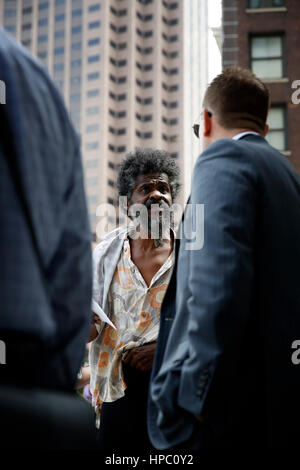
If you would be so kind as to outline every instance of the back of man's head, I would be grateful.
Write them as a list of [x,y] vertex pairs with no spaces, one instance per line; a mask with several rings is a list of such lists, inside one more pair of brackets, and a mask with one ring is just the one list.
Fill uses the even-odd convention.
[[221,126],[226,129],[250,129],[259,133],[264,131],[269,107],[269,92],[265,84],[250,71],[239,67],[229,67],[215,78],[208,87],[203,100],[203,107],[212,112]]

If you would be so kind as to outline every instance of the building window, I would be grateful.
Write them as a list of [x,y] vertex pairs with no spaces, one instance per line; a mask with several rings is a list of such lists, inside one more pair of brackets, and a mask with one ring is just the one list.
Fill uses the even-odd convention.
[[270,128],[268,133],[266,137],[267,141],[278,150],[282,151],[286,150],[286,115],[285,108],[282,104],[281,106],[272,106],[269,111],[268,118],[267,122],[268,122]]
[[162,105],[168,109],[173,109],[178,107],[178,102],[176,101],[172,102],[168,102],[164,100],[162,100]]
[[27,23],[27,24],[22,25],[22,29],[23,31],[30,30],[32,25],[31,23]]
[[99,146],[98,142],[90,142],[92,143],[87,143],[86,146],[86,150],[94,150],[99,148]]
[[169,52],[164,49],[163,48],[162,53],[163,55],[169,59],[173,59],[178,57],[179,56],[179,52],[177,51],[173,51]]
[[276,35],[272,36],[256,36],[251,38],[251,66],[252,70],[259,78],[266,79],[280,78],[283,77],[283,37]]
[[177,142],[178,138],[178,136],[177,135],[169,136],[165,135],[167,134],[162,134],[162,136],[163,140],[164,140],[171,143]]
[[81,59],[74,59],[76,60],[72,60],[71,63],[71,68],[76,68],[81,66]]
[[55,5],[57,6],[61,6],[65,5],[65,0],[55,0]]
[[126,133],[126,128],[124,128],[116,129],[110,126],[109,127],[109,132],[113,134],[114,135],[125,135]]
[[108,185],[112,187],[115,187],[115,182],[110,179],[108,179]]
[[39,43],[43,43],[48,41],[48,36],[46,35],[42,35],[38,37],[38,41]]
[[15,9],[5,9],[4,12],[4,18],[7,18],[16,17],[17,13],[17,10]]
[[54,55],[59,55],[64,54],[64,47],[58,47],[60,48],[55,48],[54,51]]
[[116,147],[114,145],[110,144],[108,146],[109,150],[112,150],[110,151],[121,153],[126,151],[126,146],[122,146]]
[[141,104],[144,105],[149,105],[153,103],[153,101],[152,97],[144,98],[144,99],[138,96],[136,96],[136,101]]
[[38,23],[40,27],[45,26],[49,25],[48,24],[48,18],[42,18],[44,19],[40,19]]
[[162,19],[164,24],[166,24],[168,26],[173,26],[178,24],[179,22],[178,18],[168,19],[163,16]]
[[138,17],[141,21],[145,22],[150,21],[153,19],[153,14],[151,14],[143,15],[139,12],[136,13],[137,19]]
[[91,133],[99,131],[99,124],[89,124],[91,125],[87,125],[86,130],[87,133]]
[[118,27],[116,26],[112,23],[110,23],[110,26],[111,30],[118,34],[125,33],[127,30],[127,26],[125,25]]
[[110,41],[110,46],[117,50],[122,50],[126,49],[127,45],[127,43],[126,42],[122,43],[118,43],[118,44],[111,40]]
[[136,113],[136,118],[142,122],[148,122],[152,120],[152,116],[151,114],[147,115],[141,115],[138,113]]
[[248,5],[250,9],[269,8],[284,7],[285,5],[285,0],[249,0],[249,5]]
[[172,85],[168,86],[167,84],[163,82],[162,85],[163,89],[167,91],[168,92],[174,92],[179,90],[179,85],[177,84]]
[[117,95],[112,92],[109,92],[109,96],[113,99],[117,101],[121,101],[126,100],[126,95],[125,93]]
[[39,8],[40,12],[41,10],[45,10],[49,8],[49,4],[48,2],[44,2],[46,3],[39,4]]
[[109,114],[115,118],[122,118],[126,117],[126,111],[123,111],[117,112],[111,109],[109,109]]
[[46,59],[47,57],[47,51],[41,51],[39,52],[38,53],[38,57],[41,59]]
[[33,13],[32,12],[32,7],[26,7],[28,8],[23,8],[22,12],[23,14],[24,15]]
[[154,2],[152,1],[154,0],[138,0],[139,3],[143,5],[148,5]]
[[127,79],[127,77],[126,76],[118,77],[113,76],[115,75],[110,74],[109,77],[111,81],[117,84],[122,84],[126,83]]
[[79,76],[75,76],[71,78],[70,81],[71,85],[76,85],[81,83],[81,77]]
[[125,59],[121,59],[123,60],[116,61],[114,58],[110,57],[110,63],[113,65],[118,67],[122,67],[127,65],[127,60]]
[[80,25],[72,27],[72,34],[76,34],[81,32],[82,31],[82,27],[83,26]]
[[55,17],[55,21],[57,22],[64,21],[65,19],[65,14],[59,14],[61,15],[56,15]]
[[138,79],[136,79],[136,84],[141,87],[144,88],[148,88],[153,86],[153,81],[147,81],[143,82]]
[[96,177],[92,178],[87,178],[86,181],[86,185],[89,186],[94,186],[98,184],[98,178]]
[[122,17],[126,15],[127,13],[127,9],[117,10],[115,8],[111,6],[110,9],[111,13],[118,17]]
[[164,33],[162,33],[162,38],[168,42],[170,43],[178,41],[179,37],[178,35],[173,35],[169,36]]
[[153,36],[153,32],[152,30],[144,31],[143,31],[138,28],[136,28],[136,33],[141,37],[145,39]]
[[162,70],[165,74],[169,76],[178,74],[179,73],[179,69],[177,67],[172,69],[169,69],[164,66],[162,66]]
[[115,164],[113,162],[109,161],[108,163],[108,167],[114,170],[115,168]]
[[10,33],[14,34],[16,31],[16,27],[15,25],[11,25],[9,26],[5,26],[5,30]]
[[31,39],[25,39],[27,40],[23,40],[22,43],[25,47],[29,47],[31,44]]
[[100,38],[92,38],[94,39],[90,39],[88,42],[88,46],[92,46],[100,44]]
[[152,132],[147,132],[143,133],[137,130],[136,131],[136,136],[143,139],[151,139],[153,136]]
[[91,29],[95,29],[99,27],[100,27],[100,21],[97,21],[89,23],[88,28]]
[[56,31],[55,34],[55,39],[63,38],[65,35],[65,31],[63,30],[58,30],[60,31]]
[[71,45],[71,49],[74,50],[81,50],[82,46],[82,43],[80,42],[76,42],[78,43],[74,43]]
[[87,93],[87,97],[90,98],[94,97],[99,96],[99,90],[97,89],[93,90],[89,90]]
[[179,7],[179,3],[178,2],[168,3],[167,1],[163,0],[163,6],[169,10],[173,10],[178,8]]
[[100,55],[98,54],[99,55],[89,56],[88,59],[88,63],[94,63],[99,61],[100,59]]
[[64,64],[62,63],[58,63],[60,64],[54,64],[54,72],[60,72],[64,70]]
[[153,51],[153,47],[142,48],[138,45],[136,45],[136,50],[143,55],[151,54]]
[[72,11],[72,15],[73,19],[75,17],[81,17],[82,15],[82,9],[76,9],[78,10],[74,10]]
[[[94,204],[98,203],[98,196],[96,195],[89,195],[88,197],[87,195],[87,200],[89,204]],[[98,164],[98,161],[97,162]]]
[[93,12],[101,10],[100,9],[100,4],[93,4],[95,5],[91,5],[89,8],[89,12]]
[[114,205],[114,199],[113,199],[109,197],[108,196],[107,201],[108,203],[112,205]]
[[73,93],[75,94],[71,94],[70,97],[70,101],[74,102],[79,101],[80,101],[81,96],[80,93]]
[[178,118],[168,119],[164,117],[162,117],[162,122],[166,124],[167,125],[172,125],[170,126],[178,124]]
[[88,115],[95,115],[99,113],[99,107],[97,106],[95,107],[93,107],[87,108],[86,113]]
[[147,64],[143,65],[138,62],[136,62],[136,67],[142,71],[144,72],[151,71],[153,68],[153,64]]

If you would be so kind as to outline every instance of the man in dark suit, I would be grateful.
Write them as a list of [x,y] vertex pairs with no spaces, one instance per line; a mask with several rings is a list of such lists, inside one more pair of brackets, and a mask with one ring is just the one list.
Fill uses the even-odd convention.
[[[206,91],[203,104],[203,119],[200,124],[204,151],[198,159],[193,173],[191,194],[182,225],[182,238],[175,268],[162,306],[160,331],[152,375],[151,396],[148,409],[148,429],[153,445],[159,449],[178,447],[198,451],[203,448],[274,447],[289,448],[299,441],[300,405],[300,369],[292,361],[292,343],[300,337],[300,178],[284,156],[268,144],[264,138],[268,129],[266,122],[269,103],[269,94],[266,86],[249,71],[232,67],[215,78]],[[204,204],[204,243],[202,249],[190,250],[184,228],[195,204]],[[199,133],[199,124],[194,130]]]
[[1,441],[2,446],[65,449],[89,448],[94,416],[86,403],[80,403],[72,396],[83,357],[91,321],[91,292],[92,288],[91,241],[85,195],[79,141],[58,91],[42,65],[24,48],[19,45],[0,28],[0,78],[2,91],[0,109],[0,254],[1,265],[0,278],[0,334],[1,346],[6,348],[6,364],[0,364],[0,403]]

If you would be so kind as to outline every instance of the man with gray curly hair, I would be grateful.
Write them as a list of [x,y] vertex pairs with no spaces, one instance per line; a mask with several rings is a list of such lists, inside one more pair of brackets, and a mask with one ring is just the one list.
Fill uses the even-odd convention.
[[116,328],[100,322],[95,322],[92,333],[93,340],[90,351],[90,360],[91,374],[90,387],[94,405],[100,416],[99,443],[101,450],[125,450],[140,453],[151,449],[146,426],[146,413],[149,381],[158,334],[161,304],[169,282],[174,262],[174,236],[170,221],[170,208],[179,191],[179,168],[166,151],[152,149],[138,149],[127,155],[121,164],[118,179],[119,196],[126,197],[125,210],[135,225],[115,229],[94,250],[94,283],[93,298],[108,316]]

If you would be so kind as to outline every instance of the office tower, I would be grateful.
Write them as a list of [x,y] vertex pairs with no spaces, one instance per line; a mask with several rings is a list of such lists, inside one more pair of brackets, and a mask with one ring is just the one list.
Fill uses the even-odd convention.
[[178,163],[182,173],[183,191],[179,202],[186,202],[193,164],[200,151],[199,143],[192,135],[192,124],[200,112],[202,90],[206,86],[207,34],[207,0],[194,0],[186,2],[173,0],[0,0],[0,23],[45,64],[63,95],[73,121],[81,137],[86,191],[92,225],[94,233],[99,219],[95,212],[100,203],[118,204],[116,182],[119,163],[126,153],[138,147],[155,147],[167,150]]
[[300,38],[299,33],[300,15],[299,0],[250,0],[246,1],[228,0],[223,0],[223,67],[236,64],[250,69],[268,85],[271,95],[271,106],[268,121],[270,128],[267,138],[272,145],[277,148],[289,159],[296,169],[300,172],[300,159],[299,155],[300,139],[300,109],[299,104],[300,92],[296,91],[300,89],[300,63],[299,59],[300,49]]

